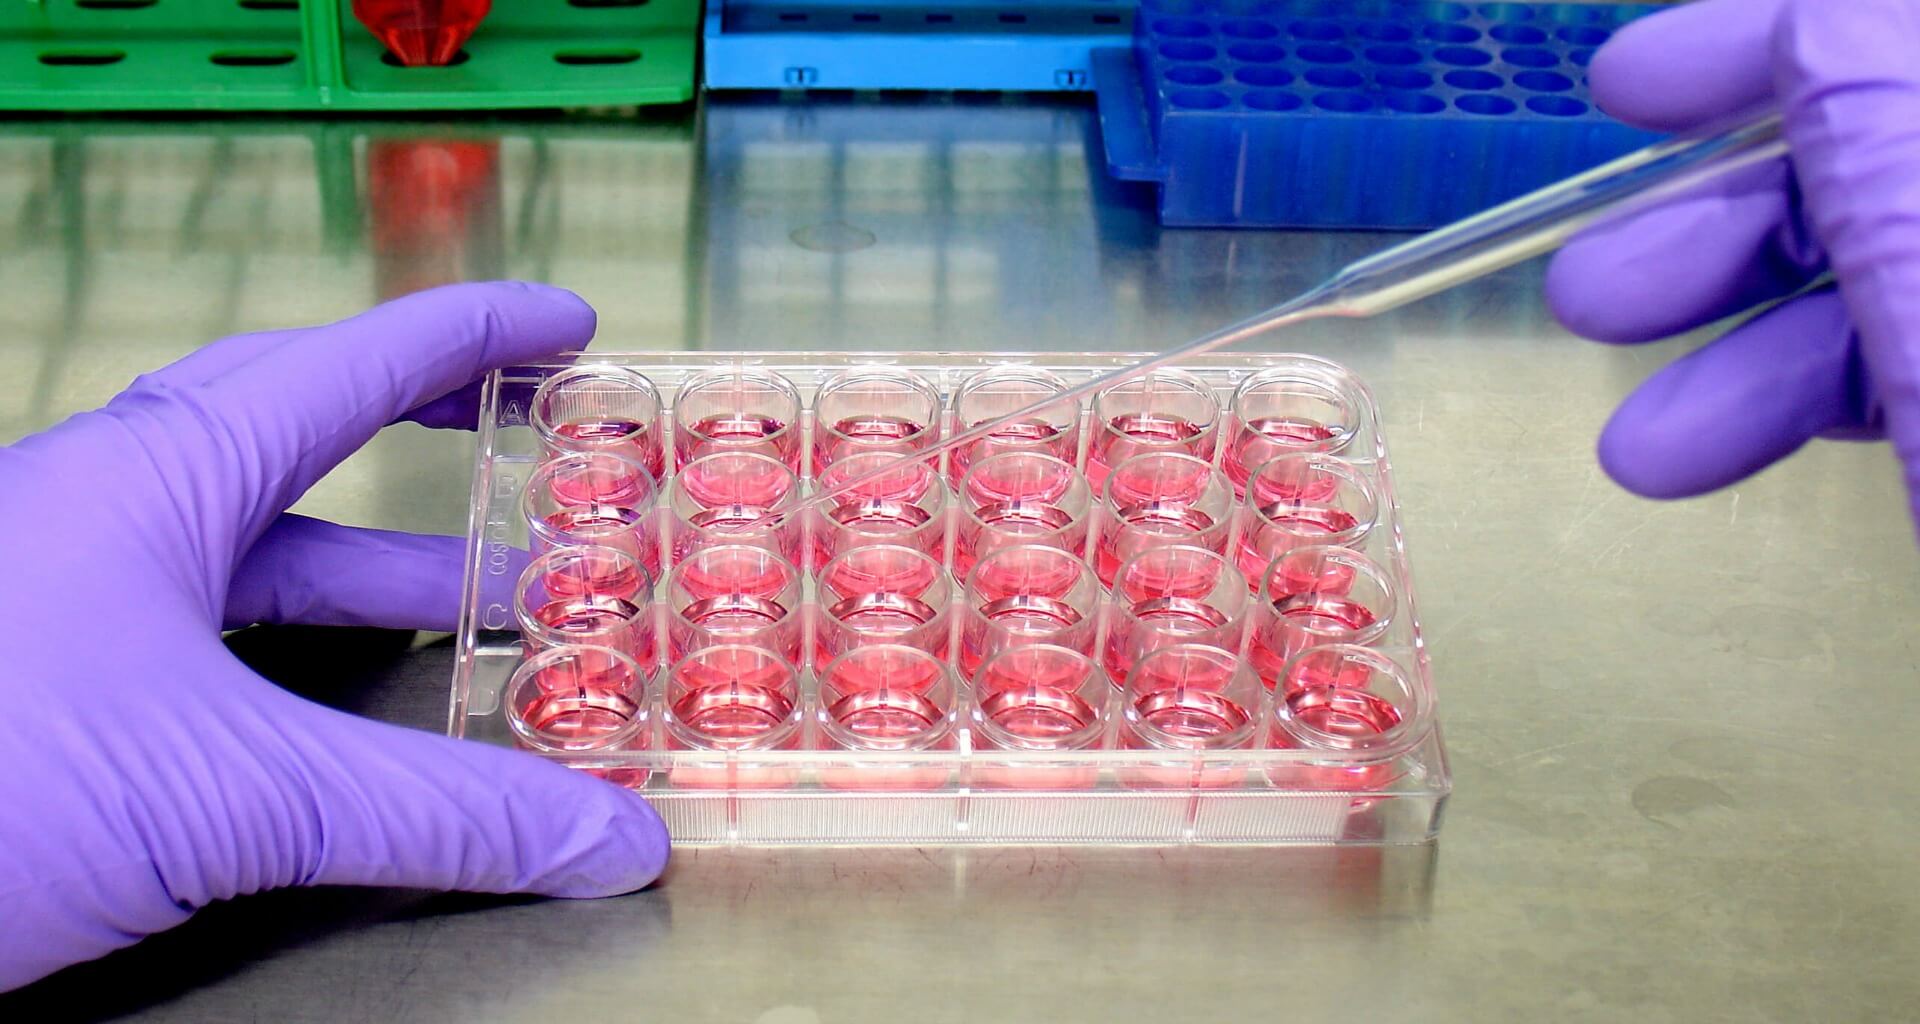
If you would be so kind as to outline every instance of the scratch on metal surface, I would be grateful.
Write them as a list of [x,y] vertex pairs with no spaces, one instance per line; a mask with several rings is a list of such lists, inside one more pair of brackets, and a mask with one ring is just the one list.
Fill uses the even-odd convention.
[[1532,757],[1567,748],[1599,742],[1599,737],[1585,737],[1577,739],[1549,745],[1524,751],[1490,762],[1489,767],[1502,767]]

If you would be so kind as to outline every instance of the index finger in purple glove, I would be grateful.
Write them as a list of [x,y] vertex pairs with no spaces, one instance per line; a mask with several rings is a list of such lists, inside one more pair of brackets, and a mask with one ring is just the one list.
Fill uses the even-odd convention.
[[[508,282],[444,287],[408,296],[333,325],[287,333],[280,344],[268,346],[200,383],[158,415],[169,428],[174,443],[200,455],[183,460],[209,474],[258,481],[259,486],[242,488],[241,506],[229,510],[237,536],[250,539],[330,469],[400,415],[455,391],[490,369],[534,360],[582,345],[594,333],[594,311],[569,291],[540,285]],[[152,394],[133,389],[107,408],[150,401]]]
[[1628,24],[1595,54],[1589,73],[1593,97],[1602,110],[1623,121],[1656,131],[1682,131],[1735,115],[1764,103],[1774,92],[1768,59],[1772,31],[1784,0],[1698,0]]
[[1797,291],[1822,271],[1826,254],[1807,229],[1799,210],[1799,196],[1786,164],[1778,161],[1743,171],[1621,220],[1600,222],[1574,238],[1549,262],[1546,296],[1555,318],[1579,335],[1608,343],[1634,343],[1655,340],[1701,326]]

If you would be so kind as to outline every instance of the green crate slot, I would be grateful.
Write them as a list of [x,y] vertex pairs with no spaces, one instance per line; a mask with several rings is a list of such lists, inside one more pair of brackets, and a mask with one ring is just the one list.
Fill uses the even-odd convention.
[[447,67],[407,68],[384,61],[384,49],[339,0],[14,0],[0,5],[0,109],[22,111],[253,110],[429,110],[673,104],[693,98],[700,0],[500,0],[463,49],[467,59]]

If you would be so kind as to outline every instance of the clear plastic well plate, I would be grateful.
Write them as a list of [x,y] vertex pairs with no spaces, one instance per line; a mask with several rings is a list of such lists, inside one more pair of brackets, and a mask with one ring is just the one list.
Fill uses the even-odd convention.
[[[651,643],[630,668],[617,749],[542,743],[508,708],[508,684],[537,651],[523,637],[514,597],[530,540],[520,494],[547,455],[536,433],[533,400],[542,381],[579,364],[612,364],[640,373],[656,387],[661,407],[655,442],[665,454],[659,506],[665,520],[676,458],[674,405],[689,377],[719,368],[750,367],[786,376],[799,391],[801,471],[811,479],[817,442],[835,437],[813,421],[820,385],[851,366],[891,366],[920,375],[937,391],[943,431],[955,430],[955,393],[982,372],[1003,366],[1035,367],[1073,383],[1137,360],[1126,354],[830,353],[748,354],[702,353],[589,354],[573,361],[500,370],[486,381],[474,479],[466,576],[448,730],[452,736],[524,749],[636,789],[654,804],[678,844],[1300,844],[1421,842],[1436,835],[1450,783],[1387,455],[1371,393],[1346,368],[1309,356],[1260,354],[1201,357],[1182,368],[1211,392],[1220,410],[1218,441],[1206,455],[1235,504],[1234,529],[1220,560],[1259,576],[1272,549],[1238,547],[1256,531],[1280,529],[1260,504],[1233,495],[1269,487],[1332,497],[1374,517],[1371,530],[1321,523],[1340,548],[1316,548],[1272,571],[1339,583],[1282,599],[1307,602],[1303,616],[1285,620],[1257,578],[1245,604],[1249,639],[1278,624],[1290,638],[1263,648],[1253,639],[1224,660],[1195,645],[1129,654],[1125,678],[1078,692],[1105,710],[1093,739],[1071,748],[1024,749],[985,719],[1000,705],[960,669],[964,615],[952,615],[951,683],[939,692],[948,720],[928,743],[850,750],[848,730],[829,713],[847,685],[827,679],[813,646],[821,586],[801,557],[809,638],[797,672],[796,728],[766,748],[708,749],[682,742],[669,696],[666,643]],[[1221,676],[1212,693],[1232,698],[1237,727],[1226,745],[1165,743],[1153,716],[1165,709],[1128,688],[1159,672],[1197,679],[1207,670]],[[1268,452],[1243,420],[1259,415],[1256,375],[1285,389],[1296,379],[1335,393],[1329,454],[1290,454],[1284,444]],[[1071,461],[1094,476],[1125,472],[1100,460],[1103,430],[1137,410],[1126,395],[1082,406]],[[666,544],[642,555],[656,574],[648,628],[666,637],[666,574],[678,555]],[[1089,660],[1108,667],[1108,649],[1117,615],[1103,617]],[[1098,564],[1102,489],[1096,481],[1087,561]],[[1372,626],[1347,630],[1342,608],[1372,602]],[[998,679],[1014,678],[1042,659],[1013,658],[992,667]],[[950,570],[955,554],[952,536],[940,550]],[[964,580],[956,577],[948,588],[958,604]],[[1234,416],[1236,391],[1248,415]]]

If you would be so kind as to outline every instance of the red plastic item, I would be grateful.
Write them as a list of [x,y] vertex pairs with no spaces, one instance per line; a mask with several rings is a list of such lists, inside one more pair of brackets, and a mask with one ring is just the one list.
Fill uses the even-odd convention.
[[369,207],[377,287],[383,300],[462,280],[495,276],[480,260],[481,254],[499,245],[487,232],[497,233],[498,225],[487,223],[488,212],[499,207],[498,141],[388,139],[370,143],[367,160]]
[[453,61],[461,48],[490,10],[492,0],[353,0],[352,11],[355,17],[375,35],[402,64],[409,66],[447,65]]

